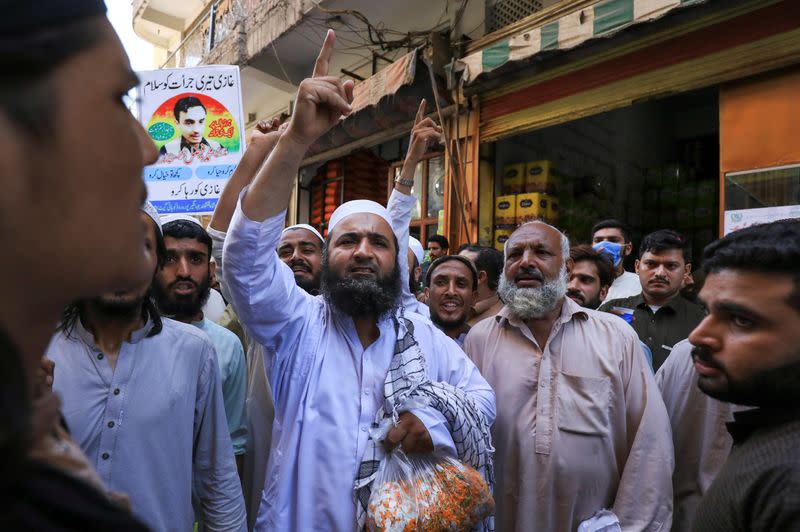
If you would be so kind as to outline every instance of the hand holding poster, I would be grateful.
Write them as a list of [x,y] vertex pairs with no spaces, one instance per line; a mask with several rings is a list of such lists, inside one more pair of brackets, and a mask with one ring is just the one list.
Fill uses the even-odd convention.
[[148,191],[148,198],[161,214],[177,213],[207,214],[213,211],[224,186],[238,164],[244,151],[243,120],[239,71],[237,66],[206,66],[186,69],[166,69],[139,73],[142,83],[140,90],[140,119],[159,151],[158,162],[144,168],[144,178]]

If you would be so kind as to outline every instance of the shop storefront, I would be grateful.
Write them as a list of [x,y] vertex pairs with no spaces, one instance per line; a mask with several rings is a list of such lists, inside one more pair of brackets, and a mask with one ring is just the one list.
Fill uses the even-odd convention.
[[608,0],[585,5],[577,10],[482,47],[463,59],[466,96],[479,98],[480,184],[492,188],[493,202],[481,201],[476,230],[482,244],[500,245],[516,224],[535,218],[551,221],[566,231],[574,241],[588,241],[591,224],[603,218],[620,218],[633,227],[635,239],[656,228],[674,228],[686,234],[698,255],[703,246],[720,235],[735,217],[740,225],[757,214],[746,209],[773,209],[763,216],[790,216],[800,202],[796,119],[800,106],[796,99],[800,58],[800,3],[789,1],[696,1]]

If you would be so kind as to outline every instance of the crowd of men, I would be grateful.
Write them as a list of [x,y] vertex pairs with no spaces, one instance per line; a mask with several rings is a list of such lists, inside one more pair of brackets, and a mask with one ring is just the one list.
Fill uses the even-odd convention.
[[[694,284],[690,242],[670,229],[643,236],[630,273],[624,263],[635,251],[630,229],[619,220],[603,220],[575,247],[561,230],[544,222],[523,223],[500,250],[467,244],[452,255],[445,237],[429,237],[426,250],[410,234],[414,169],[427,151],[444,138],[442,128],[419,107],[402,169],[386,206],[367,200],[348,201],[333,212],[325,235],[305,224],[283,227],[294,181],[307,148],[350,111],[354,85],[327,72],[336,36],[328,32],[311,76],[300,84],[289,122],[260,122],[206,229],[188,216],[162,217],[144,198],[141,169],[159,156],[153,143],[120,99],[137,81],[99,1],[20,3],[0,26],[0,64],[5,66],[0,99],[3,238],[14,255],[1,262],[9,301],[0,311],[0,457],[0,527],[4,530],[362,530],[380,460],[398,446],[407,454],[441,453],[460,459],[492,482],[497,512],[478,529],[507,531],[618,530],[800,530],[800,220],[785,220],[742,229],[708,245],[702,257],[703,287]],[[227,308],[213,315],[209,305],[216,281]],[[96,135],[76,138],[66,125],[78,120]]]

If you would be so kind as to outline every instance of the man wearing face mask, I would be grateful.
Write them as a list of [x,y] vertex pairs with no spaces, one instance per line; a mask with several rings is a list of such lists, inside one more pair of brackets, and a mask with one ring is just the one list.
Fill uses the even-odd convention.
[[640,339],[650,350],[653,356],[653,366],[656,371],[666,360],[675,344],[686,338],[703,317],[703,308],[679,296],[685,276],[691,272],[691,256],[686,238],[672,230],[660,230],[647,235],[642,242],[636,268],[641,284],[641,294],[621,299],[612,300],[607,298],[599,310],[627,316]]
[[633,248],[629,230],[625,224],[618,220],[608,219],[598,222],[592,229],[592,247],[596,250],[606,253],[612,260],[614,267],[614,280],[607,293],[606,300],[611,300],[634,296],[641,293],[641,286],[637,274],[624,270],[624,259],[632,252]]

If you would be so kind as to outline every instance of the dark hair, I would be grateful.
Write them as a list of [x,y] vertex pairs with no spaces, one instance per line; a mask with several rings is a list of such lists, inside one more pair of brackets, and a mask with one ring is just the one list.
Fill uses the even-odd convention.
[[427,237],[426,243],[433,242],[439,244],[442,249],[449,249],[449,243],[446,237],[442,235],[434,234]]
[[[163,325],[160,312],[158,308],[152,293],[152,282],[155,282],[155,277],[164,264],[167,252],[162,232],[156,227],[155,222],[150,220],[154,230],[156,238],[156,247],[157,267],[151,282],[151,286],[148,290],[144,300],[143,314],[145,319],[149,316],[153,321],[153,327],[146,337],[153,337],[160,333],[163,329]],[[75,301],[64,308],[61,318],[57,328],[68,336],[70,336],[80,315],[81,309],[87,300]]]
[[197,97],[193,96],[188,96],[178,100],[174,107],[174,114],[176,121],[179,121],[179,116],[180,112],[187,112],[191,108],[196,107],[200,107],[207,112],[206,108],[201,101]]
[[0,82],[0,109],[25,132],[37,138],[45,136],[49,129],[47,115],[52,113],[54,105],[58,104],[59,98],[51,85],[51,74],[64,62],[100,41],[102,34],[100,27],[95,18],[83,18],[66,24],[16,36],[3,36],[0,40],[0,68],[4,72]]
[[433,272],[439,266],[450,261],[458,261],[465,265],[469,269],[472,274],[473,280],[473,291],[477,290],[478,280],[478,271],[475,265],[470,260],[465,257],[457,255],[446,255],[433,261],[426,272],[425,282],[425,286],[429,287]]
[[626,244],[632,241],[631,240],[630,231],[626,224],[616,219],[607,219],[599,222],[594,225],[591,230],[591,236],[593,237],[596,232],[602,229],[613,228],[619,229]]
[[795,288],[788,298],[788,304],[800,313],[800,248],[800,219],[778,221],[749,227],[731,233],[705,247],[703,257],[703,270],[706,274],[713,273],[728,269],[762,273],[767,273],[793,276]]
[[610,287],[615,278],[614,273],[614,267],[612,261],[607,253],[600,252],[594,249],[589,245],[577,245],[570,248],[570,256],[575,263],[586,261],[593,261],[597,269],[601,287]]
[[466,244],[459,247],[459,254],[463,251],[467,251],[476,253],[475,266],[478,272],[483,271],[487,273],[487,284],[490,290],[495,291],[497,290],[504,265],[503,253],[492,247]]
[[192,222],[185,220],[175,220],[165,223],[162,227],[164,235],[178,239],[194,239],[207,246],[208,250],[209,260],[211,257],[213,241],[208,232],[197,223]]
[[458,249],[456,254],[460,254],[462,251],[479,252],[479,251],[482,246],[481,246],[474,244],[470,244],[466,243],[461,245]]
[[691,253],[691,249],[686,238],[681,234],[675,231],[666,229],[662,229],[653,232],[645,236],[641,243],[639,251],[639,259],[647,252],[653,253],[657,254],[667,250],[677,249],[681,251],[685,263],[689,264],[692,260]]

